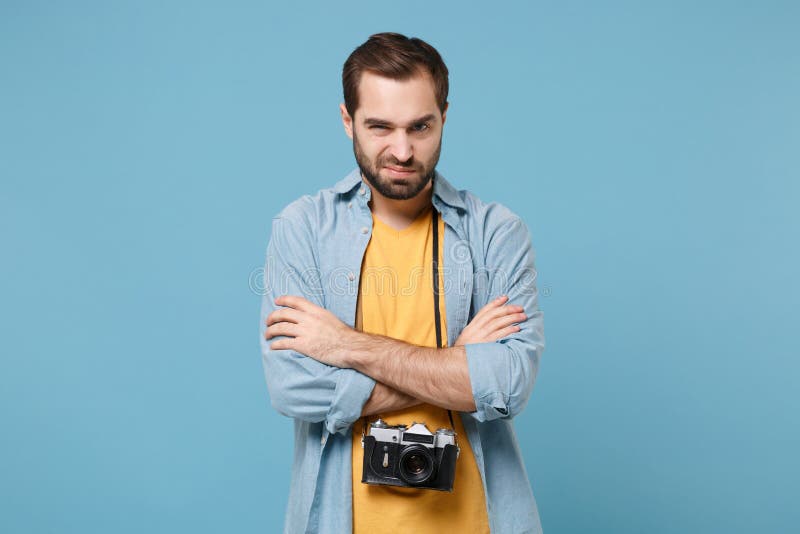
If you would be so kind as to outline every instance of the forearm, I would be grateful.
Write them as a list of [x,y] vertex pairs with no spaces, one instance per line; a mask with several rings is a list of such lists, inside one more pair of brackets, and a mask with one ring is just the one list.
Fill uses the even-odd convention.
[[400,410],[421,404],[421,401],[410,395],[404,393],[377,381],[370,397],[364,405],[361,416],[367,416]]
[[458,411],[474,411],[475,407],[470,380],[465,349],[461,346],[440,349],[417,346],[383,336],[355,332],[348,344],[348,356],[350,366],[380,383],[423,402]]

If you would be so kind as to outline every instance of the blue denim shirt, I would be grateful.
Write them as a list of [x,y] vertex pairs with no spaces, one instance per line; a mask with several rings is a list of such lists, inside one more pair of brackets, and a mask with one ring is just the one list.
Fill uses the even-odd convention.
[[[279,412],[294,419],[294,457],[285,526],[286,533],[318,532],[339,534],[352,531],[351,425],[358,419],[376,381],[356,370],[331,367],[291,350],[271,350],[264,336],[266,318],[276,307],[273,299],[282,294],[300,295],[331,311],[346,324],[354,326],[361,263],[372,231],[372,217],[368,203],[371,193],[356,168],[336,185],[290,203],[272,222],[272,232],[267,251],[260,328],[263,365],[272,406]],[[528,317],[518,332],[496,342],[469,344],[465,346],[476,411],[460,414],[482,478],[492,533],[541,533],[539,515],[512,424],[513,418],[523,410],[532,391],[544,345],[543,315],[538,306],[533,248],[527,227],[519,217],[498,203],[485,203],[467,191],[458,191],[437,172],[434,179],[432,201],[445,223],[443,263],[448,346],[452,344],[477,311],[494,298],[506,293],[511,304],[521,305]]]

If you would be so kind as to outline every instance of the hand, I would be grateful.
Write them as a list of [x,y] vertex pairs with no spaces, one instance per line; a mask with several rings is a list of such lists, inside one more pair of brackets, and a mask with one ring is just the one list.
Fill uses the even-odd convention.
[[277,336],[288,336],[270,343],[270,348],[274,350],[291,349],[326,364],[338,367],[350,367],[346,360],[348,340],[356,332],[341,321],[331,312],[299,296],[282,295],[275,300],[276,305],[285,307],[277,309],[267,316],[265,338],[270,339]]
[[453,345],[464,345],[468,344],[495,341],[520,330],[520,326],[512,324],[524,321],[528,318],[523,312],[523,307],[515,305],[503,305],[509,298],[504,295],[491,301],[483,307],[463,330]]

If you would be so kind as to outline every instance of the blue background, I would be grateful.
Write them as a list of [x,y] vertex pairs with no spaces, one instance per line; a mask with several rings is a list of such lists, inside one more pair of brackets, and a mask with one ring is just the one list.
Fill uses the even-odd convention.
[[453,183],[521,213],[534,237],[548,343],[533,396],[516,425],[546,533],[791,532],[800,524],[797,325],[800,218],[800,8],[794,2],[640,2],[426,3],[124,2],[44,2],[3,0],[0,4],[0,329],[0,532],[275,532],[281,528],[289,483],[292,422],[271,410],[257,346],[259,298],[249,283],[262,264],[272,216],[294,198],[331,185],[356,165],[339,119],[341,65],[349,53],[372,33],[391,30],[422,37],[439,49],[451,70],[450,108],[439,170]]

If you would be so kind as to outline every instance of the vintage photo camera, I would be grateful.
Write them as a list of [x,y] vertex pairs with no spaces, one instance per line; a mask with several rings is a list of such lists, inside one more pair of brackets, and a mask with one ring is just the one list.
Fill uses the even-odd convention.
[[404,425],[391,426],[379,419],[369,425],[368,434],[362,435],[362,445],[364,449],[362,483],[429,489],[452,492],[455,474],[456,461],[459,451],[456,441],[456,435],[453,430],[442,428],[432,434],[423,423],[415,423],[409,428]]

